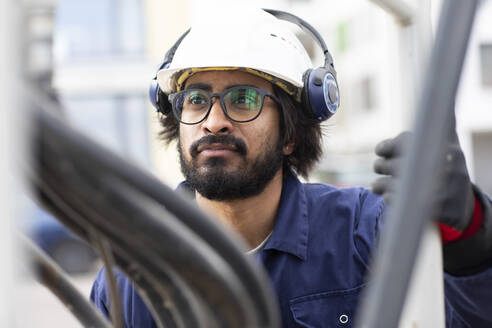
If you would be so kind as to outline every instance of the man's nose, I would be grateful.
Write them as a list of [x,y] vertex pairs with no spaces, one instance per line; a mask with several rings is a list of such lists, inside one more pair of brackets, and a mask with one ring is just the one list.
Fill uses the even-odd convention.
[[204,129],[207,134],[226,134],[232,132],[232,122],[228,119],[223,110],[219,99],[215,98],[213,101],[212,107],[206,119],[202,124],[202,129]]

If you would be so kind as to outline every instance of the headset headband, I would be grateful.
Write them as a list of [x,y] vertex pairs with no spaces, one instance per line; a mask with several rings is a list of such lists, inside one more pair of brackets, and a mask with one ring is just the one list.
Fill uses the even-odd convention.
[[306,21],[299,17],[290,13],[283,11],[271,9],[267,9],[263,8],[263,10],[281,20],[287,21],[296,25],[301,28],[304,32],[308,33],[314,39],[315,39],[322,50],[325,57],[324,66],[326,68],[331,67],[334,72],[334,64],[333,59],[328,49],[324,40],[317,30],[310,24]]

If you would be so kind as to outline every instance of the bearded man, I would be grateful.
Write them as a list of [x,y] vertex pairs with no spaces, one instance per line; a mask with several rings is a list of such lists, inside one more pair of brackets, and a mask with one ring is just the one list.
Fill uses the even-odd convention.
[[[191,194],[200,208],[208,212],[242,237],[250,248],[249,254],[256,257],[266,270],[278,297],[283,327],[350,327],[365,282],[371,251],[375,245],[385,206],[383,198],[363,188],[338,188],[329,185],[301,183],[297,175],[306,177],[322,154],[322,136],[320,122],[332,115],[338,106],[338,92],[333,62],[326,49],[324,67],[314,69],[306,51],[293,33],[273,15],[261,10],[250,10],[215,19],[208,18],[195,24],[170,50],[156,78],[159,88],[154,101],[163,116],[161,137],[168,142],[177,140],[182,171],[186,179],[177,189]],[[483,327],[492,325],[490,304],[484,291],[492,287],[491,248],[491,202],[470,182],[461,150],[457,142],[450,144],[455,159],[444,170],[453,182],[442,193],[443,210],[439,214],[444,241],[455,245],[449,250],[445,249],[447,327]],[[122,291],[125,323],[129,327],[155,327],[155,323],[146,307],[128,279],[119,274],[118,283]],[[376,150],[383,158],[377,166],[380,173],[392,175],[391,163],[402,143],[403,136],[383,143]],[[107,284],[102,270],[92,288],[91,299],[108,316]],[[376,188],[380,193],[388,192],[387,183],[381,183]]]

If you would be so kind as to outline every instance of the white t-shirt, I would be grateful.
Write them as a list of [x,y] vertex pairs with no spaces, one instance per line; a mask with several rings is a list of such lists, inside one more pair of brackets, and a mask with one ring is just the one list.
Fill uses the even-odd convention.
[[266,238],[256,247],[255,248],[250,250],[245,253],[248,255],[254,255],[261,251],[264,247],[270,237],[272,233],[271,231]]

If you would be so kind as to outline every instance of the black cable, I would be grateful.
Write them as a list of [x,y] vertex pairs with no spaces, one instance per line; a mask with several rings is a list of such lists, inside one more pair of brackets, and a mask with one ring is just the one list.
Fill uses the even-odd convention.
[[[98,234],[92,230],[90,233],[79,224],[82,220],[74,220],[72,219],[68,225],[66,224],[75,234],[86,241],[93,240],[90,244],[98,250],[107,268],[112,268],[115,264],[113,259],[107,254],[108,250],[103,248],[103,242],[102,237],[93,238]],[[56,196],[51,191],[49,197],[42,191],[38,190],[37,193],[38,199],[44,208],[59,218],[62,217],[66,221],[68,217],[81,216],[68,208],[66,204],[62,203],[60,198]],[[109,292],[112,306],[112,318],[117,318],[112,320],[113,327],[123,327],[123,323],[121,322],[122,314],[122,308],[119,296],[119,292],[116,287],[116,283],[113,275],[108,275],[109,287]],[[60,206],[65,208],[65,212],[58,207]]]
[[[163,259],[173,267],[183,279],[202,292],[208,303],[218,316],[231,327],[254,319],[253,310],[248,309],[248,296],[244,291],[241,284],[225,262],[221,261],[199,237],[188,231],[186,227],[168,215],[167,220],[161,220],[148,211],[159,213],[160,208],[156,208],[156,204],[148,201],[115,180],[108,182],[100,181],[96,184],[90,185],[93,179],[90,175],[84,175],[71,168],[64,168],[60,157],[47,153],[46,160],[54,160],[52,164],[56,169],[57,174],[61,177],[55,185],[59,188],[65,184],[76,185],[79,191],[77,195],[71,196],[69,191],[64,191],[64,198],[81,203],[75,207],[82,207],[83,197],[89,197],[93,214],[85,215],[90,218],[96,218],[98,210],[108,232],[121,235],[121,239],[125,239],[131,248],[137,248],[145,250],[146,256],[154,255],[156,265],[160,265],[158,259]],[[160,213],[160,218],[166,217],[166,213]],[[102,176],[106,180],[112,177]],[[61,162],[60,168],[55,166]]]
[[[52,118],[42,115],[39,119],[57,141],[57,147],[78,160],[83,159],[91,159],[84,163],[86,168],[101,175],[115,176],[142,193],[147,197],[156,201],[162,205],[173,215],[179,218],[181,222],[197,233],[225,259],[239,276],[249,294],[250,298],[260,316],[259,326],[266,327],[274,327],[279,326],[279,315],[275,297],[264,273],[258,266],[252,264],[252,260],[245,257],[233,238],[224,232],[218,224],[205,215],[192,203],[182,198],[160,182],[129,164],[114,154],[108,152],[81,135],[72,131]],[[38,102],[44,107],[54,106],[40,96],[33,94]]]
[[90,233],[93,236],[102,259],[106,269],[106,280],[109,286],[109,295],[111,307],[110,310],[110,316],[113,327],[118,328],[124,328],[123,312],[122,307],[120,293],[117,287],[117,284],[115,274],[113,271],[115,264],[114,257],[112,253],[111,246],[105,238],[94,232]]
[[[62,197],[57,196],[55,192],[51,190],[50,183],[57,186],[61,185],[59,181],[46,177],[47,169],[41,170],[44,174],[42,185],[37,185],[37,188],[41,188],[38,192],[41,204],[52,213],[73,231],[90,243],[94,240],[85,232],[80,234],[80,230],[85,230],[80,226],[85,226],[87,230],[96,230],[100,233],[111,239],[114,248],[116,248],[115,243],[118,242],[122,245],[115,256],[118,258],[117,264],[133,281],[137,281],[142,285],[161,290],[165,292],[160,295],[160,299],[152,298],[153,302],[147,304],[157,322],[161,323],[161,327],[177,327],[176,322],[182,322],[181,327],[191,327],[196,326],[199,321],[191,310],[189,305],[190,301],[184,295],[187,288],[184,284],[171,279],[169,272],[154,272],[150,269],[154,260],[149,263],[146,261],[145,254],[136,254],[131,252],[133,246],[124,244],[124,241],[119,241],[115,235],[101,228],[97,223],[93,225],[85,219],[83,215],[73,209],[66,202],[70,200],[71,195],[70,191],[65,190]],[[154,289],[139,288],[141,296],[145,299],[148,299],[147,294],[152,294]],[[160,278],[153,284],[147,283],[148,280],[156,276]],[[95,218],[99,217],[97,214],[90,212]],[[98,222],[102,222],[106,220],[101,217]]]
[[21,246],[31,261],[36,279],[42,284],[52,291],[74,315],[84,327],[103,328],[109,328],[111,326],[104,316],[75,288],[68,278],[58,266],[37,246],[24,236],[20,236],[19,240]]
[[[156,204],[162,210],[159,204],[150,202],[142,206],[139,201],[145,202],[146,198],[139,195],[110,175],[100,174],[93,178],[94,172],[101,173],[105,172],[96,171],[90,167],[84,167],[84,157],[76,156],[78,160],[60,157],[54,153],[50,153],[49,149],[44,149],[43,161],[60,178],[51,184],[61,189],[64,184],[68,186],[76,186],[80,194],[70,196],[71,192],[67,187],[63,191],[64,199],[69,199],[76,204],[78,198],[89,197],[95,198],[90,202],[93,209],[106,206],[110,208],[99,208],[100,211],[108,211],[102,217],[109,218],[129,219],[124,217],[136,210],[141,212],[133,214],[140,219],[134,222],[150,222],[151,224],[142,236],[135,236],[134,232],[139,230],[133,228],[127,238],[137,247],[145,247],[148,254],[148,249],[157,249],[158,245],[151,243],[154,237],[160,238],[157,242],[162,242],[162,237],[167,231],[159,231],[159,219],[146,219],[150,215],[144,213],[150,209],[156,211]],[[217,266],[220,261],[216,258],[213,266],[207,265],[199,258],[183,264],[183,259],[176,258],[175,250],[170,254],[162,250],[158,256],[167,256],[168,261],[201,292],[207,302],[215,306],[211,307],[217,316],[226,316],[221,321],[230,323],[237,322],[232,326],[241,325],[249,320],[253,320],[255,327],[257,322],[255,318],[249,318],[255,311],[246,309],[252,302],[248,300],[248,296],[239,290],[242,290],[240,281],[234,282],[235,275],[231,274],[225,281],[229,288],[224,288],[224,272],[216,273],[217,278],[213,278],[210,273],[202,272],[204,268],[212,272],[222,267],[222,272],[227,265]],[[177,221],[170,223],[171,235],[166,236],[170,239],[179,234],[176,230],[181,223]],[[128,221],[105,228],[114,232],[128,225],[131,226],[132,221]],[[231,309],[235,302],[243,303],[242,307],[246,316],[237,310],[229,311],[224,309]],[[203,245],[193,246],[203,252],[208,248]],[[228,291],[241,296],[230,299],[231,295],[227,296]],[[39,139],[47,141],[51,140],[49,136],[41,135]],[[85,168],[87,172],[77,172],[77,165]],[[87,186],[95,180],[101,180],[99,184]],[[57,145],[51,147],[61,151],[65,151]],[[214,257],[213,253],[204,256],[205,259]],[[48,148],[50,142],[44,142],[43,147]],[[201,239],[194,236],[190,240],[196,241]],[[139,224],[137,228],[141,229],[146,227]],[[222,283],[217,285],[218,279],[222,279]],[[97,215],[91,214],[86,216],[90,218]],[[195,265],[195,271],[189,269]],[[47,169],[42,169],[46,176]],[[120,198],[112,198],[107,195],[115,196]],[[233,278],[231,283],[226,282]],[[100,222],[105,225],[110,223]],[[195,262],[201,264],[196,266]],[[113,204],[118,204],[117,208]],[[122,204],[126,208],[121,208]],[[215,299],[210,298],[215,295]],[[179,245],[183,247],[187,245]]]
[[[160,300],[154,299],[154,303],[148,303],[149,308],[154,315],[156,321],[163,323],[161,327],[175,327],[178,313],[186,319],[180,322],[190,323],[184,327],[191,327],[199,322],[190,310],[188,305],[189,301],[183,294],[186,287],[169,278],[169,273],[165,272],[154,273],[154,276],[159,275],[159,280],[155,283],[153,287],[163,289],[168,294],[162,294]],[[59,181],[54,181],[44,176],[43,182],[42,186],[37,185],[38,190],[39,198],[43,206],[56,216],[63,223],[82,238],[90,243],[94,240],[85,231],[82,235],[79,231],[84,229],[80,226],[85,226],[87,230],[96,230],[112,240],[113,246],[117,237],[101,229],[97,224],[93,226],[85,219],[83,215],[75,211],[66,203],[70,196],[68,191],[64,193],[64,198],[57,196],[48,184],[50,183],[60,186]],[[143,256],[119,250],[121,255],[118,259],[117,264],[130,278],[144,284],[152,273],[144,274],[140,274],[141,270],[146,272],[149,270],[143,270],[140,266],[148,268],[152,265],[145,263],[145,255]],[[169,308],[163,305],[170,305],[174,302],[181,309],[179,313],[175,310],[173,315]],[[140,287],[141,294],[145,300],[147,293],[153,292]],[[122,245],[123,250],[131,250],[132,246]],[[123,265],[122,263],[129,263],[120,259],[127,258],[131,265]],[[133,262],[132,259],[138,259]]]

